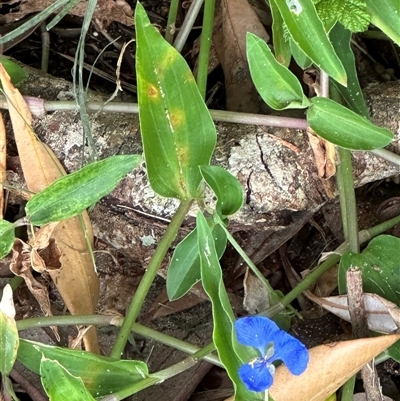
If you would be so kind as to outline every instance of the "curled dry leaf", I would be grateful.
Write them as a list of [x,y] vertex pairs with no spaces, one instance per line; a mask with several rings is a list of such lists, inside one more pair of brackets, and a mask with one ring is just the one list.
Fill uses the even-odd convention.
[[[91,247],[93,243],[93,237],[91,225],[88,215],[85,211],[79,216],[60,222],[55,228],[52,235],[60,250],[62,269],[49,273],[55,283],[59,292],[71,314],[93,314],[98,300],[99,292],[99,282],[91,255]],[[32,119],[29,109],[21,95],[12,85],[4,68],[0,64],[0,79],[7,98],[13,129],[21,164],[28,189],[35,193],[40,191],[66,173],[50,148],[37,139],[31,127]],[[84,337],[85,349],[94,352],[99,352],[96,330],[93,328],[88,331]]]
[[[368,328],[373,331],[386,334],[392,333],[400,329],[400,308],[395,304],[376,294],[364,293],[363,296],[363,302],[365,311],[367,316]],[[308,291],[304,294],[314,302],[344,320],[351,322],[350,318],[347,295],[319,298]]]
[[[13,251],[13,257],[10,266],[10,270],[16,275],[23,278],[29,290],[38,302],[41,309],[45,316],[52,316],[51,307],[47,288],[34,278],[31,268],[34,263],[42,270],[46,267],[46,262],[41,258],[37,249],[33,249],[27,244],[20,239],[16,238],[14,242]],[[52,327],[54,334],[58,340],[60,339],[57,327]]]
[[368,362],[400,339],[400,334],[393,334],[384,336],[346,341],[339,342],[315,347],[309,350],[310,360],[307,368],[305,372],[299,376],[292,375],[287,369],[285,365],[278,367],[275,374],[273,385],[270,390],[271,395],[275,401],[323,401],[333,393],[364,366]]
[[6,180],[6,135],[4,123],[3,119],[0,113],[0,219],[4,218],[3,217],[4,206],[4,199],[3,184]]

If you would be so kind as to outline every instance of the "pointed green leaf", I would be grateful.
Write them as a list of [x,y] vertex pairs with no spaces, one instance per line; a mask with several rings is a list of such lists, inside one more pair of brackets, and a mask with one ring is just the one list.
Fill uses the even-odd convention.
[[[198,248],[197,230],[196,228],[179,243],[175,249],[168,268],[166,284],[168,297],[170,301],[178,299],[187,293],[191,287],[201,280],[200,263]],[[212,219],[206,219],[212,229],[212,233],[216,248],[218,259],[221,258],[226,247],[227,240],[225,232],[219,224],[215,225]]]
[[399,0],[366,0],[367,9],[371,14],[371,22],[380,29],[387,35],[395,42],[400,46],[400,9]]
[[308,103],[307,98],[304,96],[301,85],[295,75],[276,60],[268,46],[264,41],[253,34],[247,33],[246,39],[247,57],[253,82],[264,101],[271,107],[276,110],[281,110],[289,108],[302,108],[307,107]]
[[325,31],[323,24],[319,18],[312,0],[281,0],[276,2],[283,19],[293,40],[300,48],[316,65],[341,84],[346,85],[347,80],[345,71],[330,42]]
[[112,156],[105,159],[88,165],[76,172],[62,177],[56,181],[39,193],[33,196],[28,202],[26,206],[26,214],[32,224],[40,226],[52,222],[60,221],[76,215],[95,203],[114,189],[123,177],[133,170],[137,166],[141,160],[141,156],[133,155],[120,155],[118,156]]
[[186,62],[183,58],[160,34],[151,24],[142,6],[138,3],[136,8],[135,19],[137,52],[136,57],[136,62],[140,124],[147,171],[150,183],[154,191],[163,196],[187,200],[197,198],[201,176],[198,165],[208,165],[216,143],[216,130],[208,110],[198,90],[196,83]]
[[49,397],[50,401],[70,401],[74,400],[85,401],[96,401],[85,387],[81,378],[74,376],[57,361],[46,358],[43,356],[40,367],[41,382],[46,393]]
[[321,137],[341,147],[356,150],[369,150],[383,147],[389,144],[393,140],[393,136],[392,132],[384,128],[379,127],[345,107],[337,103],[330,99],[320,97],[316,97],[311,99],[312,106],[307,110],[307,119],[312,129]]
[[290,62],[291,58],[291,51],[290,47],[289,42],[285,36],[284,29],[284,25],[283,20],[280,13],[275,0],[271,0],[269,1],[273,21],[272,28],[272,34],[274,54],[277,61],[285,67],[289,67]]
[[6,376],[10,373],[14,365],[17,356],[17,352],[19,344],[19,337],[15,319],[15,310],[13,300],[13,293],[10,285],[6,285],[3,291],[3,295],[0,304],[0,374]]
[[241,207],[243,203],[243,189],[237,178],[223,168],[216,166],[200,166],[201,174],[206,182],[214,192],[217,197],[216,211],[220,214],[222,219],[227,216],[235,214]]
[[148,376],[148,370],[147,366],[144,362],[132,360],[118,360],[111,358],[97,355],[89,352],[63,348],[41,344],[42,343],[21,339],[18,351],[17,359],[30,370],[40,375],[40,367],[42,356],[57,361],[73,375],[82,379],[85,386],[92,395],[96,397],[105,396],[131,386],[131,385],[140,381]]
[[343,27],[340,23],[337,23],[330,32],[330,39],[335,50],[345,68],[348,79],[348,84],[346,88],[333,80],[331,80],[352,110],[362,116],[369,119],[369,114],[358,79],[355,63],[354,55],[350,46],[351,32]]
[[15,232],[14,225],[11,223],[5,220],[0,220],[0,259],[4,258],[11,250],[14,243],[15,236]]
[[28,78],[28,74],[22,67],[11,60],[7,57],[3,56],[0,57],[0,62],[10,77],[11,81],[14,85],[16,85],[21,82]]
[[219,357],[233,383],[235,391],[235,399],[238,400],[263,399],[264,398],[257,398],[258,394],[255,394],[252,399],[239,376],[238,369],[244,361],[248,362],[251,359],[246,348],[238,343],[235,333],[234,326],[235,319],[222,278],[222,273],[215,247],[211,231],[204,216],[199,212],[197,216],[198,243],[200,258],[201,272],[201,276],[204,289],[211,300],[214,324],[213,335],[213,340],[218,352]]
[[351,252],[346,252],[341,258],[339,270],[339,292],[342,294],[346,292],[346,272],[352,266],[357,266],[362,270],[363,288],[364,292],[373,293],[377,294],[400,306],[400,277],[399,272],[400,250],[400,239],[389,235],[381,235],[371,240],[369,244],[361,254],[355,254]]

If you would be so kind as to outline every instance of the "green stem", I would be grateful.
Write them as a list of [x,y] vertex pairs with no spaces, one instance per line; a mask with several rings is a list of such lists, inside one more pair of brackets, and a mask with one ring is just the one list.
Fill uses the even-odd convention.
[[[349,249],[355,253],[360,253],[360,246],[358,232],[357,205],[355,196],[353,172],[352,159],[351,151],[340,147],[337,147],[339,158],[336,175],[339,193],[339,198],[341,210],[343,228],[345,241],[349,243]],[[339,103],[342,103],[342,98],[336,87],[332,86],[330,91],[332,99]]]
[[[75,315],[65,315],[61,316],[38,317],[16,321],[18,332],[32,328],[55,326],[86,325],[106,326],[111,324],[120,328],[124,320],[122,316],[104,315],[83,315],[79,316]],[[141,335],[173,348],[189,354],[194,354],[200,350],[200,348],[194,345],[157,331],[142,325],[138,323],[134,323],[132,329],[134,333]],[[203,358],[207,361],[217,366],[223,367],[217,355],[211,354]]]
[[[281,297],[273,288],[268,281],[263,275],[245,252],[230,233],[225,226],[221,220],[217,216],[217,221],[224,230],[227,236],[227,239],[243,259],[249,267],[261,282],[266,288],[268,292],[270,299],[269,299],[271,307],[268,310],[266,316],[271,317],[276,315],[286,309],[281,303]],[[296,310],[289,305],[286,306],[294,313],[298,314]]]
[[105,398],[101,401],[106,401],[110,400],[114,401],[118,401],[137,393],[142,390],[156,384],[159,384],[172,377],[188,369],[196,364],[199,360],[203,358],[215,349],[213,342],[204,347],[194,354],[186,358],[180,362],[161,371],[155,373],[151,375],[147,378],[138,383],[134,384],[130,387],[122,390],[111,395],[110,398]]
[[178,0],[171,0],[168,17],[167,25],[166,29],[165,38],[166,41],[171,44],[173,43],[173,39],[176,28],[176,18],[179,5],[180,1]]
[[[273,305],[261,314],[272,317],[284,310],[288,305],[309,287],[316,282],[319,277],[337,263],[339,262],[340,258],[349,248],[347,243],[343,243],[337,248],[329,258],[316,268],[308,275],[291,291],[280,300],[278,306]],[[372,238],[384,232],[400,223],[400,216],[397,216],[389,220],[367,230],[363,230],[358,233],[360,244],[364,243],[368,241]]]
[[204,101],[206,95],[207,83],[209,60],[211,46],[212,40],[212,35],[214,19],[215,4],[215,0],[205,0],[204,12],[199,55],[199,61],[197,77],[197,85],[199,89],[201,95]]
[[138,316],[146,296],[151,286],[161,264],[171,244],[174,240],[183,221],[191,205],[192,201],[184,201],[181,202],[166,231],[151,259],[147,269],[133,297],[115,344],[111,353],[111,357],[120,358],[134,323]]
[[342,385],[341,394],[341,401],[353,401],[354,397],[354,388],[356,379],[356,375],[353,375],[350,379],[349,378],[343,386]]
[[342,214],[342,219],[345,239],[349,244],[349,249],[355,253],[359,253],[360,247],[358,236],[357,208],[354,188],[353,173],[351,152],[352,151],[338,147],[338,151],[340,162],[337,168],[337,180],[339,192],[339,197]]

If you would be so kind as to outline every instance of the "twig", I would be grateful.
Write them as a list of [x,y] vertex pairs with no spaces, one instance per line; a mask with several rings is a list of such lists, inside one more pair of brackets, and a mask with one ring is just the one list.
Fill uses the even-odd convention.
[[25,390],[32,400],[33,401],[48,401],[48,398],[43,395],[42,392],[27,379],[20,373],[14,368],[10,371],[10,376]]
[[[347,292],[350,315],[354,338],[365,338],[369,336],[367,318],[365,311],[363,299],[362,274],[358,267],[351,267],[346,274]],[[375,366],[373,361],[371,361],[362,368],[361,373],[364,385],[367,401],[383,401],[383,397],[379,383],[379,378],[376,371]]]

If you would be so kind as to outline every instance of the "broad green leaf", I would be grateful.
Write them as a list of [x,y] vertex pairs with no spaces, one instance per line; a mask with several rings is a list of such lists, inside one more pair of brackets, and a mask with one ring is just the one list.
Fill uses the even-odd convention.
[[301,85],[295,75],[276,60],[268,46],[264,41],[253,34],[247,33],[246,39],[247,57],[252,78],[257,90],[265,102],[271,107],[276,110],[281,110],[289,108],[303,108],[308,106],[307,98],[304,96]]
[[399,0],[366,0],[367,8],[371,15],[371,22],[380,29],[387,35],[395,42],[400,46],[400,9]]
[[300,48],[316,65],[341,84],[346,85],[347,80],[345,71],[330,42],[325,31],[323,24],[319,18],[312,0],[281,0],[276,2],[283,19],[293,40]]
[[377,294],[394,303],[400,306],[400,277],[399,272],[400,250],[400,239],[389,235],[383,235],[373,238],[361,254],[355,254],[351,252],[346,252],[341,258],[339,270],[339,291],[341,294],[346,292],[346,271],[352,266],[356,266],[360,268],[362,272],[364,292],[373,293]]
[[317,12],[324,25],[328,33],[338,20],[339,22],[352,32],[361,32],[367,30],[371,18],[369,13],[368,13],[365,0],[320,0],[316,5]]
[[49,359],[43,356],[40,367],[41,382],[46,393],[49,397],[50,401],[93,401],[95,400],[90,393],[85,387],[81,378],[74,376],[57,361]]
[[198,165],[209,165],[216,142],[216,130],[208,110],[200,94],[189,67],[184,59],[160,34],[150,23],[145,11],[141,5],[137,3],[135,15],[136,39],[137,48],[136,53],[136,65],[140,124],[147,171],[150,183],[154,191],[163,196],[187,200],[197,198],[201,176]]
[[16,85],[21,82],[28,78],[28,73],[20,66],[6,57],[2,56],[0,58],[0,62],[10,77],[11,81],[14,85]]
[[17,356],[17,352],[19,344],[19,337],[15,319],[15,310],[13,302],[13,297],[12,290],[10,285],[6,285],[3,291],[3,295],[0,304],[0,371],[1,375],[8,375],[11,371],[14,365]]
[[242,346],[238,343],[234,329],[234,323],[235,319],[223,281],[221,268],[218,259],[212,234],[210,229],[204,216],[200,211],[197,215],[198,245],[199,249],[201,270],[201,276],[204,289],[211,301],[214,325],[213,332],[213,340],[217,350],[220,359],[233,383],[235,392],[235,400],[242,401],[263,399],[258,397],[258,393],[252,393],[253,398],[249,393],[240,379],[238,373],[239,368],[244,361],[249,362],[251,358],[247,347]]
[[383,147],[389,144],[393,140],[393,136],[392,132],[384,128],[379,127],[373,124],[365,118],[360,116],[347,108],[337,103],[330,99],[320,97],[316,97],[311,99],[312,106],[307,110],[307,119],[312,129],[321,137],[335,144],[344,148],[356,150],[369,150]]
[[[174,300],[178,299],[187,293],[193,285],[201,280],[200,263],[200,259],[198,249],[197,230],[196,228],[179,243],[175,249],[168,268],[166,284],[167,292],[169,300]],[[219,224],[215,225],[212,219],[207,219],[211,229],[216,248],[218,259],[221,258],[226,247],[227,240],[225,232]]]
[[15,229],[13,224],[5,220],[0,220],[0,259],[4,258],[11,250],[14,243],[15,235]]
[[346,88],[333,80],[331,81],[339,91],[351,109],[358,114],[369,119],[369,114],[358,79],[355,63],[354,55],[350,46],[351,32],[343,27],[340,23],[337,23],[330,32],[330,39],[335,50],[345,68],[348,79],[348,84]]
[[39,193],[33,196],[28,202],[26,206],[26,214],[32,224],[40,226],[52,222],[60,221],[76,215],[95,203],[103,197],[108,194],[116,187],[120,180],[135,168],[141,160],[141,156],[135,155],[120,155],[109,157],[105,159],[88,165],[76,172],[62,177]]
[[243,189],[238,179],[226,170],[217,166],[200,166],[201,173],[204,179],[214,192],[217,197],[216,209],[222,218],[235,214],[241,207],[243,203]]
[[277,61],[285,67],[289,67],[290,62],[291,58],[291,51],[289,41],[285,36],[283,20],[280,13],[275,0],[271,0],[269,1],[273,21],[272,28],[272,34],[274,54]]
[[46,345],[36,342],[21,339],[17,357],[20,362],[33,372],[40,374],[40,367],[42,356],[52,360],[56,360],[74,376],[81,378],[85,386],[91,394],[95,397],[105,396],[118,391],[140,381],[148,376],[148,370],[147,366],[144,362],[132,360],[118,360],[90,353],[90,352],[68,349]]

